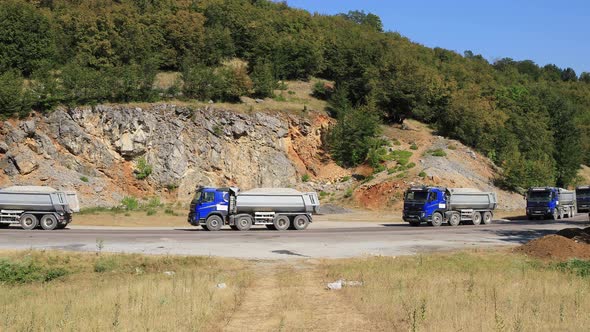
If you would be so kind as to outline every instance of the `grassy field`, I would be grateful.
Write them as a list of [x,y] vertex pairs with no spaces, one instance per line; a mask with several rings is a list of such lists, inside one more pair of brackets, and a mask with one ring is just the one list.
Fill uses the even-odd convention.
[[[245,263],[233,260],[223,260],[204,257],[178,257],[96,254],[86,254],[29,251],[0,254],[0,331],[197,331],[202,330],[213,331],[222,330],[231,316],[232,309],[238,306],[251,280]],[[216,285],[223,282],[228,286],[224,289],[218,289]],[[172,271],[175,275],[165,275],[165,271]]]
[[[305,260],[249,262],[203,257],[182,257],[103,254],[98,249],[97,253],[71,253],[34,251],[0,252],[0,331],[118,331],[398,331],[583,331],[590,325],[590,262],[577,261],[566,263],[542,262],[504,251],[479,251],[400,257],[375,257],[340,260]],[[326,284],[339,279],[363,282],[360,286],[334,291],[326,291]],[[227,289],[218,289],[216,284],[227,283]]]
[[590,325],[590,278],[558,269],[556,265],[530,260],[522,256],[506,253],[480,253],[475,252],[446,255],[435,255],[403,257],[381,257],[324,262],[324,272],[329,280],[343,279],[363,281],[364,287],[345,288],[340,294],[377,325],[377,330],[390,331],[541,331],[578,331],[587,330]]

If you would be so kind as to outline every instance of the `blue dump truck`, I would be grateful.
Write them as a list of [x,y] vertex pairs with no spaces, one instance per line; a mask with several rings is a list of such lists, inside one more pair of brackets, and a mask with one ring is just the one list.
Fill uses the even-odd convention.
[[529,219],[537,219],[535,218],[545,219],[550,218],[554,220],[561,219],[566,216],[571,217],[575,216],[576,210],[576,192],[567,190],[562,188],[550,187],[533,187],[528,190],[526,197],[527,202],[526,207],[526,214]]
[[434,226],[440,226],[445,222],[452,226],[456,226],[462,223],[466,224],[479,225],[483,222],[485,224],[490,224],[493,219],[493,211],[497,205],[496,193],[492,192],[482,192],[476,189],[466,188],[453,188],[420,186],[421,187],[411,187],[406,191],[404,199],[403,220],[414,226],[418,226],[424,222]]
[[198,187],[190,206],[188,221],[192,226],[200,226],[207,231],[219,231],[225,224],[234,230],[247,231],[254,225],[264,225],[269,229],[282,231],[287,229],[304,230],[312,221],[312,214],[319,213],[319,200],[316,192],[304,193],[288,188],[260,188],[242,192],[237,188],[230,187],[226,188]]
[[577,186],[575,192],[576,192],[577,210],[579,212],[590,212],[590,185],[587,185],[583,186]]

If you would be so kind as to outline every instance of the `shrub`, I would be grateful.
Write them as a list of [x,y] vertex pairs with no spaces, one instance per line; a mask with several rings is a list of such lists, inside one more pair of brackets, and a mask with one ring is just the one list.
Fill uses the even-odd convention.
[[166,185],[166,188],[170,191],[176,191],[174,190],[178,189],[179,185],[175,183],[170,183]]
[[176,216],[178,214],[175,211],[170,208],[166,208],[164,211],[165,214]]
[[441,149],[436,149],[432,150],[428,150],[427,153],[433,156],[438,157],[443,157],[447,156],[447,155],[445,151]]
[[395,150],[390,153],[391,159],[395,160],[399,165],[405,165],[408,163],[409,159],[413,154],[412,152],[403,150]]
[[81,176],[80,179],[82,182],[89,182],[89,181],[88,177],[84,176]]
[[156,209],[152,208],[148,208],[146,211],[147,216],[151,216],[156,214],[157,213]]
[[408,163],[405,167],[406,169],[410,169],[416,166],[417,165],[413,162]]
[[342,177],[340,181],[343,182],[348,182],[346,181],[350,180],[350,176],[346,176]]
[[135,171],[136,177],[139,181],[140,180],[147,178],[152,172],[152,166],[147,163],[146,159],[142,157],[137,162],[137,167]]
[[0,116],[4,116],[9,117],[15,115],[26,115],[29,110],[30,110],[31,104],[29,100],[28,94],[24,92],[23,79],[16,73],[11,70],[0,75]]
[[133,197],[126,197],[122,199],[121,204],[127,211],[134,211],[138,209],[139,207],[139,203],[137,199]]
[[306,173],[307,174],[302,175],[301,180],[302,182],[306,182],[310,181],[310,175]]
[[564,262],[557,263],[555,266],[559,271],[575,274],[581,277],[590,277],[590,260],[571,259],[571,260]]
[[266,62],[262,62],[255,65],[251,74],[253,84],[254,96],[261,98],[269,97],[273,97],[274,90],[277,86],[277,81],[273,72],[271,64]]
[[419,177],[424,178],[428,175],[423,171],[421,171],[418,175]]
[[352,188],[348,188],[345,192],[344,196],[345,198],[349,198],[352,197],[353,193],[353,189]]
[[70,272],[65,269],[60,267],[46,268],[40,265],[32,259],[28,258],[19,262],[15,262],[5,259],[0,260],[0,283],[11,283],[18,284],[36,282],[48,282],[66,275]]
[[319,195],[320,197],[321,198],[322,198],[329,195],[328,193],[324,191],[320,191]]
[[318,99],[324,100],[328,100],[331,96],[334,91],[334,89],[332,85],[331,84],[324,81],[316,81],[313,86],[312,89],[312,96],[313,96]]
[[398,146],[402,145],[401,144],[401,143],[398,139],[394,138],[391,141],[393,145]]
[[94,271],[98,273],[109,272],[113,271],[117,268],[117,264],[116,260],[112,257],[108,257],[100,256],[96,261],[94,267]]
[[412,143],[410,147],[411,150],[417,150],[418,148],[418,146],[414,143]]

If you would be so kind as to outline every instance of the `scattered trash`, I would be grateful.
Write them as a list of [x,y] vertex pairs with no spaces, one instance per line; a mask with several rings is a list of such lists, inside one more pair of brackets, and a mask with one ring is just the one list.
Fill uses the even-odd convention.
[[364,285],[365,284],[361,281],[347,281],[343,280],[342,283],[343,286],[348,287],[359,287]]
[[176,274],[175,273],[174,271],[165,271],[164,274],[168,276],[172,276]]
[[342,288],[342,280],[338,280],[332,283],[328,283],[327,285],[327,289],[330,290],[338,290]]
[[224,289],[228,287],[227,286],[225,283],[220,283],[215,286],[220,289]]
[[142,268],[138,267],[136,267],[135,270],[135,274],[138,275],[143,274],[144,272]]
[[337,281],[330,283],[327,284],[327,288],[325,289],[332,290],[338,290],[343,288],[344,287],[360,287],[364,285],[364,282],[360,281],[349,281],[342,279],[337,280]]

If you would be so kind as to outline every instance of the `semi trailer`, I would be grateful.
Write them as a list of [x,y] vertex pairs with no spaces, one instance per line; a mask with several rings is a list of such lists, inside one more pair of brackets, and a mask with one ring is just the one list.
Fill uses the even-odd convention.
[[58,191],[50,187],[36,186],[14,186],[0,189],[0,227],[5,228],[12,224],[19,224],[23,229],[30,230],[39,226],[45,230],[61,229],[66,227],[72,220],[72,213],[79,212],[79,205],[77,196],[75,192]]
[[574,217],[577,209],[576,204],[576,193],[577,192],[555,187],[532,187],[527,191],[526,200],[526,214],[529,219],[537,219],[535,218],[545,219],[549,218],[555,220],[564,218],[565,216]]
[[227,225],[234,230],[247,231],[254,225],[264,225],[269,229],[282,231],[287,229],[304,230],[313,220],[312,215],[319,213],[319,202],[318,195],[314,192],[303,193],[289,188],[262,188],[241,192],[238,188],[232,187],[225,188],[199,187],[196,192],[191,203],[187,222],[194,226],[200,226],[207,231],[216,231]]
[[422,223],[427,223],[436,227],[440,226],[445,222],[452,226],[456,226],[462,223],[467,223],[475,225],[486,224],[492,223],[493,217],[493,211],[497,205],[496,193],[492,192],[483,192],[476,189],[466,188],[452,188],[422,186],[418,187],[412,187],[407,190],[404,197],[403,220],[414,226],[418,226]]
[[584,186],[580,186],[576,187],[576,191],[577,211],[580,212],[590,212],[590,185],[586,185]]

